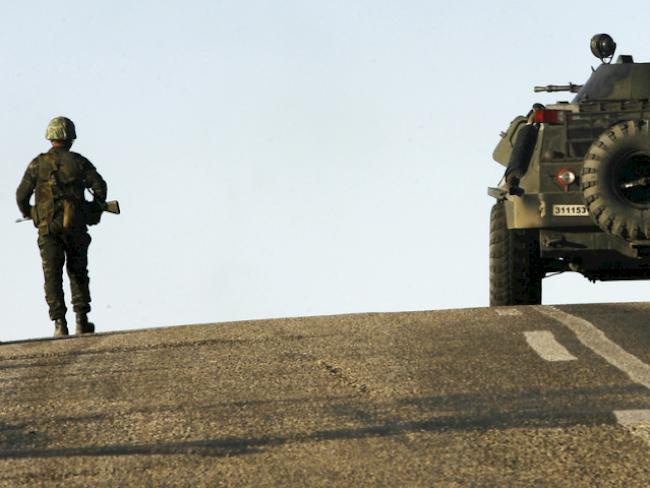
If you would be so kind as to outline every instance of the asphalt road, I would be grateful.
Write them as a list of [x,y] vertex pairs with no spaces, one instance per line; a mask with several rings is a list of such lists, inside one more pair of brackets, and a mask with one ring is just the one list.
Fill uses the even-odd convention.
[[650,303],[548,307],[521,307],[385,314],[370,314],[185,326],[73,338],[0,344],[0,486],[388,486],[459,487],[650,487]]

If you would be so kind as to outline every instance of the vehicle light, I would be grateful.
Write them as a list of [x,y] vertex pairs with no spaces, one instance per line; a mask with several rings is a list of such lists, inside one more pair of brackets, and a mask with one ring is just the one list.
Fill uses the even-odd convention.
[[535,123],[544,123],[552,125],[555,124],[563,124],[565,120],[565,111],[561,110],[544,109],[534,110],[534,119]]
[[573,172],[565,168],[560,169],[556,176],[556,181],[565,191],[569,188],[567,187],[576,181],[576,176]]

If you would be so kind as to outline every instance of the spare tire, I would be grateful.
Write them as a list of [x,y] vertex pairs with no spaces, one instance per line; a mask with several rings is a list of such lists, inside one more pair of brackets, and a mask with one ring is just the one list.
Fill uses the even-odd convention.
[[589,214],[600,228],[607,233],[632,241],[650,239],[650,137],[648,120],[621,121],[605,131],[598,137],[587,151],[581,175],[581,188]]

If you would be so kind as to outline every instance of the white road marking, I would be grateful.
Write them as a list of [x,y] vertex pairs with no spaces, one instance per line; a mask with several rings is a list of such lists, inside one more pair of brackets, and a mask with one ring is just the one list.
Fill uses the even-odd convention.
[[520,311],[515,308],[497,308],[496,310],[495,308],[495,313],[500,316],[521,316],[522,314]]
[[622,425],[627,430],[632,434],[642,439],[647,443],[650,444],[650,410],[646,409],[644,410],[622,410],[614,411],[614,415],[616,416],[618,423]]
[[571,329],[582,343],[611,364],[626,374],[634,381],[650,389],[650,366],[629,353],[606,337],[604,333],[588,321],[560,310],[551,306],[533,306],[537,311],[556,320]]
[[551,331],[543,330],[538,331],[530,331],[524,332],[526,340],[530,346],[539,356],[547,361],[555,362],[558,361],[565,361],[578,360],[566,348],[557,341]]
[[[606,337],[605,334],[588,321],[560,310],[551,306],[534,306],[537,311],[556,320],[566,326],[574,332],[581,343],[602,357],[608,362],[626,374],[634,381],[650,389],[650,366],[626,351]],[[618,422],[631,433],[643,439],[650,445],[650,410],[623,410],[614,412]]]

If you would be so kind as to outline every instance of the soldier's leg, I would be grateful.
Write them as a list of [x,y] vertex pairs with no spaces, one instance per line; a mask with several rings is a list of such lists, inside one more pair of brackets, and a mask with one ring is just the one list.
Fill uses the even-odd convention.
[[67,270],[71,285],[73,307],[76,314],[76,334],[83,334],[93,333],[95,330],[94,324],[88,321],[87,313],[90,311],[90,304],[89,281],[87,267],[87,251],[91,240],[90,236],[86,231],[71,233],[66,240]]
[[50,234],[45,236],[39,236],[38,241],[42,261],[44,276],[44,285],[46,298],[49,308],[49,315],[51,320],[65,319],[66,309],[62,284],[62,275],[65,256],[64,249],[64,245],[59,236]]
[[88,263],[87,253],[91,238],[89,234],[85,231],[81,231],[66,235],[66,250],[67,260],[66,264],[68,276],[70,281],[73,309],[76,314],[87,314],[90,310],[90,305],[91,299],[89,290]]

